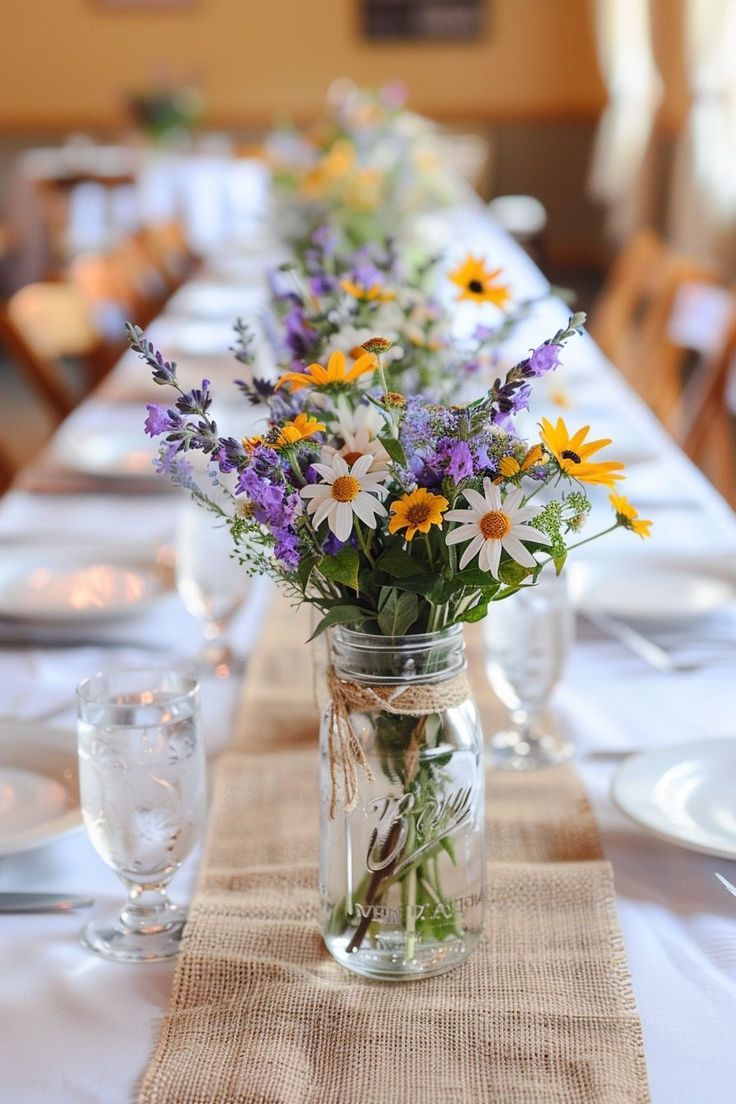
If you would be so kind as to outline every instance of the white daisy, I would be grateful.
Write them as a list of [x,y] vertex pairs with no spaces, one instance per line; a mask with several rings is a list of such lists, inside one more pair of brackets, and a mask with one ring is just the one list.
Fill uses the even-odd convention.
[[324,462],[329,464],[334,455],[340,455],[350,467],[363,455],[370,455],[373,459],[368,471],[372,473],[388,471],[390,464],[390,457],[382,443],[377,439],[371,439],[368,429],[364,427],[354,433],[344,432],[344,444],[338,449],[333,446],[325,445],[322,450],[322,458]]
[[538,511],[534,506],[522,507],[523,491],[516,487],[502,500],[500,490],[486,477],[483,481],[484,494],[466,488],[464,495],[471,509],[449,510],[444,516],[445,520],[463,523],[447,535],[446,542],[452,544],[470,541],[460,560],[460,570],[464,569],[473,558],[478,554],[478,566],[497,579],[501,553],[504,549],[517,563],[530,568],[537,567],[537,562],[522,542],[526,540],[545,545],[551,544],[549,538],[541,531],[524,523]]
[[387,472],[368,473],[375,458],[370,454],[361,455],[350,467],[342,456],[335,454],[328,462],[313,465],[324,481],[303,487],[300,492],[301,496],[308,500],[307,511],[312,517],[315,529],[326,519],[329,528],[340,541],[347,541],[352,530],[354,514],[371,529],[376,528],[376,515],[387,515],[387,509],[377,497],[387,493],[381,482],[386,478]]
[[370,403],[364,401],[354,408],[344,396],[337,396],[335,403],[335,409],[337,416],[336,430],[345,440],[349,434],[356,435],[360,430],[366,429],[369,439],[377,438],[385,427],[385,418],[377,407]]

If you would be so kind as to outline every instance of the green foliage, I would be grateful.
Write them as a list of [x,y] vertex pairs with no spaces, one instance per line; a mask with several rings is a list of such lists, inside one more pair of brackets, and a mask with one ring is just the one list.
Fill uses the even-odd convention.
[[349,546],[345,546],[336,555],[323,558],[319,563],[319,571],[327,579],[350,588],[358,593],[359,589],[358,575],[360,560],[357,550]]
[[405,635],[408,630],[417,620],[419,613],[419,603],[416,594],[407,592],[401,593],[390,587],[385,587],[381,590],[377,620],[382,635],[394,637]]
[[369,612],[356,605],[338,604],[332,606],[321,620],[310,638],[310,641],[316,638],[326,629],[334,625],[345,625],[357,628],[372,616]]

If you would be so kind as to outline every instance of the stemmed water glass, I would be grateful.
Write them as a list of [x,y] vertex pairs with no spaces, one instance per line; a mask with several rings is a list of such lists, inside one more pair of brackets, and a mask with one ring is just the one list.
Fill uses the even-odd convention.
[[242,660],[234,654],[227,640],[228,629],[251,591],[251,580],[233,554],[232,538],[224,519],[219,519],[194,502],[186,501],[180,508],[177,526],[176,549],[176,570],[177,588],[187,610],[200,621],[206,644],[200,657],[202,671],[223,679],[242,669]]
[[570,758],[574,751],[571,741],[549,727],[544,708],[564,669],[574,635],[574,614],[570,604],[564,575],[557,577],[551,566],[544,569],[537,584],[520,590],[510,597],[492,605],[484,624],[487,676],[496,695],[510,711],[512,727],[492,734],[488,743],[488,753],[492,765],[519,770],[533,769],[558,764]]
[[92,921],[83,932],[83,944],[93,951],[112,960],[135,962],[163,959],[177,953],[187,912],[169,901],[167,885],[192,849],[204,821],[206,798],[204,751],[199,719],[199,686],[193,677],[173,670],[149,668],[118,668],[90,677],[78,686],[78,740],[81,802],[85,828],[96,851],[128,887],[128,899],[120,914]]

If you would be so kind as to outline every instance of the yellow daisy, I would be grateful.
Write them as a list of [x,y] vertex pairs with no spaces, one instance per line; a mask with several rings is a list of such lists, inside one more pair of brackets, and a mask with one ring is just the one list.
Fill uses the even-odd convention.
[[543,450],[541,445],[534,445],[526,454],[521,463],[514,457],[510,456],[502,458],[499,467],[500,475],[506,478],[513,478],[519,474],[527,471],[532,467],[540,463],[543,458]]
[[616,481],[623,479],[624,464],[614,461],[589,462],[589,457],[613,442],[609,439],[585,442],[590,426],[582,427],[571,437],[563,419],[559,418],[554,426],[544,417],[541,422],[541,434],[544,445],[557,462],[562,473],[583,483],[603,485],[613,487]]
[[374,355],[367,353],[359,357],[351,367],[347,369],[345,354],[336,350],[330,356],[326,367],[316,363],[309,365],[304,372],[288,372],[281,376],[276,385],[276,389],[288,384],[293,392],[308,386],[320,388],[332,386],[345,386],[355,383],[362,376],[375,370],[376,363]]
[[341,288],[348,294],[358,300],[365,301],[388,302],[396,299],[396,294],[385,290],[377,283],[365,288],[346,278],[341,281]]
[[625,497],[613,493],[609,495],[609,500],[614,509],[619,524],[643,538],[647,538],[652,535],[650,531],[653,521],[640,518],[636,509]]
[[493,270],[488,269],[483,258],[469,254],[458,268],[448,274],[449,279],[461,289],[458,300],[471,300],[479,303],[490,302],[503,309],[509,302],[511,298],[509,287],[501,282],[494,282],[501,272],[501,268]]
[[405,539],[410,542],[418,531],[424,534],[428,533],[432,525],[442,525],[442,513],[450,506],[448,500],[442,496],[433,494],[422,487],[406,495],[390,504],[391,518],[388,525],[389,532],[393,534],[406,527]]
[[276,429],[276,433],[273,443],[274,448],[282,448],[294,444],[311,437],[315,434],[326,430],[325,424],[319,422],[315,416],[307,413],[300,413],[294,419],[287,422],[281,427]]

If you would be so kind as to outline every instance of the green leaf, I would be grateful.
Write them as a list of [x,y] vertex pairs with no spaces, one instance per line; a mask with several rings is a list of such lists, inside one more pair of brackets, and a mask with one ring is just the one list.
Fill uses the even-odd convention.
[[356,549],[346,546],[333,556],[327,556],[323,558],[319,566],[320,573],[327,579],[351,588],[357,593],[359,589],[358,577],[359,563],[359,555]]
[[379,440],[393,461],[402,467],[407,467],[407,460],[400,442],[396,438],[390,437],[380,437]]
[[327,628],[336,624],[359,625],[372,616],[359,606],[346,604],[333,606],[321,620],[309,640],[313,640]]
[[464,613],[460,618],[467,623],[475,623],[484,619],[488,612],[488,600],[484,599],[474,607]]
[[448,837],[442,837],[440,841],[441,845],[448,855],[453,865],[457,865],[457,861],[454,846],[450,838]]
[[422,564],[416,560],[398,543],[387,547],[385,551],[376,559],[376,567],[393,577],[402,578],[414,576],[422,569]]
[[422,595],[435,603],[441,600],[443,585],[443,579],[432,573],[427,573],[422,575],[415,575],[411,577],[398,579],[393,585],[396,589],[407,592]]
[[467,568],[453,576],[452,581],[469,587],[485,589],[491,586],[497,587],[497,584],[489,572],[485,572],[479,568]]
[[379,602],[378,624],[381,631],[385,636],[394,637],[404,635],[410,626],[416,621],[419,611],[418,599],[415,593],[398,592],[395,588],[383,588],[381,594]]
[[553,558],[554,567],[555,567],[556,574],[558,577],[561,573],[565,565],[567,557],[567,551],[566,551],[560,555]]
[[517,587],[530,573],[530,569],[525,567],[510,559],[503,562],[499,568],[499,580],[509,586]]
[[313,555],[304,558],[300,563],[297,572],[299,582],[304,592],[306,592],[313,569],[320,563],[320,557]]

